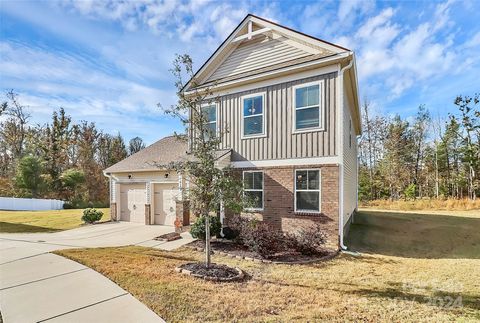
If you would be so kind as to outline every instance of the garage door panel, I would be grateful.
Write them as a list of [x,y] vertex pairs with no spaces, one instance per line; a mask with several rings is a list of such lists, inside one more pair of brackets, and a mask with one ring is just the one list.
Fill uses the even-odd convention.
[[119,218],[123,221],[127,221],[141,223],[145,223],[145,215],[144,217],[146,198],[146,191],[145,184],[121,184],[121,207],[120,211],[121,217]]
[[176,218],[176,201],[179,196],[178,186],[175,184],[156,184],[154,188],[154,220],[155,224],[168,225],[173,226]]

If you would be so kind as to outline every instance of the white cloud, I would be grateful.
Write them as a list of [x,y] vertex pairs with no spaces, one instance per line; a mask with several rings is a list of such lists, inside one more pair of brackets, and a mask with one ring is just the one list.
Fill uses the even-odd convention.
[[473,48],[479,46],[480,46],[480,31],[473,35],[473,37],[466,42],[464,47],[469,48]]
[[[46,49],[20,43],[0,42],[0,68],[2,72],[1,89],[13,88],[20,93],[22,102],[29,106],[36,121],[42,123],[47,122],[53,110],[63,107],[78,121],[82,120],[95,121],[104,129],[111,132],[121,129],[119,119],[128,121],[128,129],[124,128],[129,135],[133,130],[132,126],[136,123],[140,125],[142,117],[150,116],[161,124],[163,115],[156,105],[160,100],[165,104],[172,104],[175,100],[175,95],[173,91],[168,91],[127,80],[122,77],[110,72],[110,67],[102,66],[100,62],[93,63],[84,57],[63,52],[52,52]],[[151,140],[151,134],[147,139]]]
[[[150,138],[158,137],[171,127],[165,124],[154,104],[160,101],[167,106],[175,100],[172,76],[168,72],[175,53],[191,53],[197,68],[207,58],[249,11],[255,14],[354,50],[358,58],[359,77],[362,95],[385,102],[416,91],[422,91],[436,79],[447,78],[478,65],[478,48],[480,44],[480,32],[474,28],[464,31],[458,17],[459,6],[466,6],[450,1],[439,3],[412,5],[405,3],[382,3],[377,10],[375,1],[303,2],[288,4],[284,2],[255,2],[248,0],[229,2],[202,0],[185,0],[85,1],[56,2],[55,3],[7,2],[2,4],[2,11],[28,24],[46,36],[29,42],[17,41],[13,38],[0,42],[0,69],[2,73],[1,87],[16,88],[35,106],[35,113],[49,115],[52,109],[62,105],[70,109],[75,118],[99,120],[105,124],[105,129],[122,129],[122,122],[130,118],[124,131],[145,133],[149,130],[140,124],[152,122]],[[60,47],[39,45],[41,40],[50,38],[68,44]],[[459,42],[458,35],[468,34],[469,38]],[[152,120],[145,120],[144,115],[153,115]]]
[[356,11],[362,14],[367,12],[374,8],[375,4],[374,1],[368,0],[342,0],[340,2],[337,14],[339,20],[342,21],[349,19],[354,20]]
[[[358,65],[361,83],[369,83],[368,88],[377,89],[390,98],[396,98],[416,84],[428,79],[459,73],[467,63],[460,64],[455,62],[471,62],[455,45],[455,35],[453,29],[454,24],[450,19],[451,1],[436,4],[434,14],[413,28],[407,24],[400,24],[399,11],[391,7],[385,8],[380,12],[364,21],[353,35],[340,35],[336,40],[355,50],[359,59]],[[378,87],[372,86],[375,81],[387,85]]]

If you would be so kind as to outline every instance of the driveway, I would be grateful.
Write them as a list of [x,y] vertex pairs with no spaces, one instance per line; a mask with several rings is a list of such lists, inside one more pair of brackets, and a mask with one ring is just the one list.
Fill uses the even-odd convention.
[[164,321],[134,297],[104,276],[85,266],[49,252],[61,249],[85,247],[104,247],[128,245],[138,245],[170,250],[191,240],[187,238],[171,242],[163,243],[152,239],[157,236],[173,231],[173,227],[159,226],[152,226],[123,222],[111,222],[55,233],[23,234],[0,234],[0,308],[4,322],[160,322]]

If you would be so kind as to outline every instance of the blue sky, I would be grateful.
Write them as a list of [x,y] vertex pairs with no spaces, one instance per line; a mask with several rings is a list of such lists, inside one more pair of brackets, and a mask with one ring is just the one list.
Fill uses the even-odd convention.
[[44,123],[49,121],[52,111],[62,106],[76,120],[95,121],[100,128],[109,133],[120,132],[127,140],[138,135],[149,143],[182,128],[178,122],[164,116],[155,104],[169,105],[175,102],[175,91],[169,69],[175,53],[190,53],[197,68],[201,65],[247,13],[253,13],[306,33],[347,47],[355,51],[358,59],[360,95],[370,101],[375,110],[389,114],[412,115],[420,104],[425,104],[434,116],[443,116],[454,110],[452,102],[456,94],[472,94],[480,91],[480,25],[477,14],[480,10],[480,1],[403,1],[399,2],[351,1],[279,1],[211,1],[199,0],[143,1],[4,1],[0,2],[1,35],[0,40],[0,92],[14,88],[21,96],[21,101],[30,107],[33,123]]

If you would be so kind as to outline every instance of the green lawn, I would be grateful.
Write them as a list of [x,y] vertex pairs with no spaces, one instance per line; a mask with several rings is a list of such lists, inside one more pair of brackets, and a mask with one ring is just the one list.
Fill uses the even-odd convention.
[[[0,233],[24,233],[47,232],[52,232],[76,228],[82,225],[81,217],[83,213],[83,209],[72,209],[68,210],[31,211],[0,211]],[[110,220],[109,208],[100,209],[105,213],[101,221],[106,221]]]
[[358,214],[347,242],[351,249],[361,251],[360,255],[343,254],[333,260],[323,263],[291,266],[258,263],[214,255],[212,261],[239,267],[245,270],[249,276],[245,281],[238,283],[216,283],[204,281],[176,273],[173,269],[180,263],[203,260],[203,254],[186,248],[171,252],[139,247],[80,249],[63,250],[58,253],[89,266],[113,280],[169,322],[215,321],[220,322],[312,322],[316,321],[355,322],[448,322],[452,321],[475,322],[480,321],[480,217],[456,217],[400,213],[388,213],[368,211]]

